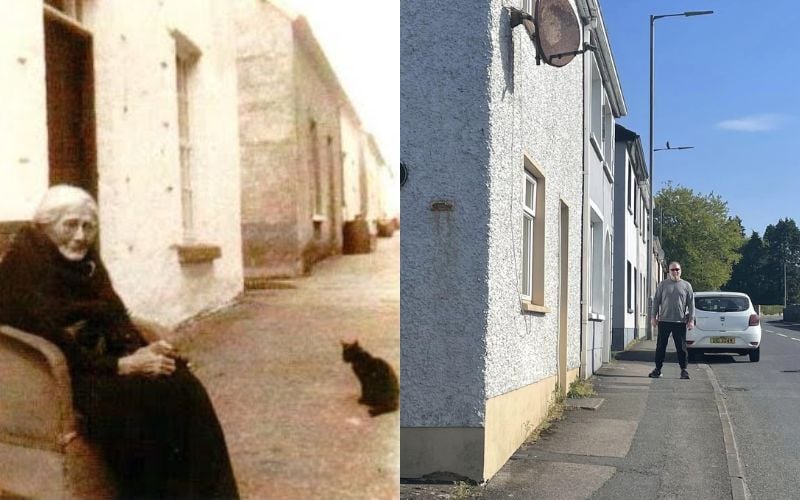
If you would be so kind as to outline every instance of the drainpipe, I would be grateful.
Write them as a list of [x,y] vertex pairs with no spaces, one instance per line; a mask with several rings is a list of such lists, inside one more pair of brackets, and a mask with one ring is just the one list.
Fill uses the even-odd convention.
[[[587,115],[587,95],[590,83],[587,79],[587,66],[590,60],[584,52],[582,56],[582,81],[583,89],[582,118],[583,130],[582,139],[583,164],[582,173],[583,177],[582,183],[581,254],[581,284],[580,289],[581,295],[580,306],[580,374],[581,378],[587,378],[587,364],[586,347],[588,343],[588,315],[589,311],[588,296],[588,274],[589,270],[588,261],[589,257],[588,252],[590,245],[588,241],[589,233],[589,178],[588,157],[589,139]],[[588,39],[590,31],[589,26],[584,26],[583,34],[584,40]]]

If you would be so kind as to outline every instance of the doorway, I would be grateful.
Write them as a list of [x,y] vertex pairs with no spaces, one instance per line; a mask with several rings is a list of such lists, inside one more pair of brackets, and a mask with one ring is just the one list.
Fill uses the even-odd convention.
[[94,101],[93,55],[91,34],[72,21],[45,10],[44,16],[48,145],[50,185],[65,183],[81,187],[97,198],[96,132],[95,128]]
[[569,249],[569,211],[567,206],[562,200],[560,212],[559,284],[559,325],[558,329],[559,333],[558,338],[558,390],[562,396],[566,396],[567,390],[567,367],[568,309]]

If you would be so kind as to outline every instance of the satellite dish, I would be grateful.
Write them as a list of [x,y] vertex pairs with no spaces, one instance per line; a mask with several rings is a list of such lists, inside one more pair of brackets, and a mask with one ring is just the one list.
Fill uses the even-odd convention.
[[547,64],[557,67],[562,67],[569,63],[577,54],[582,52],[581,47],[581,27],[569,0],[537,0],[534,19],[536,35],[535,39],[538,46],[537,52]]

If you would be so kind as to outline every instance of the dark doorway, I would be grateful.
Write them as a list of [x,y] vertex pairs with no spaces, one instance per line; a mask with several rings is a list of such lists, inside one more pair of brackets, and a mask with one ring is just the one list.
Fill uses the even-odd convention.
[[45,11],[44,25],[45,33],[49,174],[49,184],[67,183],[81,187],[97,198],[96,136],[94,114],[94,94],[92,40],[91,34],[70,22]]

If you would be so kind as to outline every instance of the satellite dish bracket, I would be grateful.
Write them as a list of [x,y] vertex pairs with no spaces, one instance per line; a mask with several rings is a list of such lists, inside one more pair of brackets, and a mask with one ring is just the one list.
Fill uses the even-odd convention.
[[[528,20],[533,21],[533,16],[528,13],[513,7],[507,7],[510,12],[510,26],[512,29],[519,25],[523,23],[523,20]],[[533,38],[533,35],[530,36]]]
[[[594,52],[598,50],[597,47],[587,42],[583,42],[583,48],[578,50],[555,54],[551,55],[546,62],[551,63],[555,59],[572,55],[579,55],[585,53],[586,51],[590,51]],[[539,64],[540,57],[539,57],[537,52],[537,64]]]

